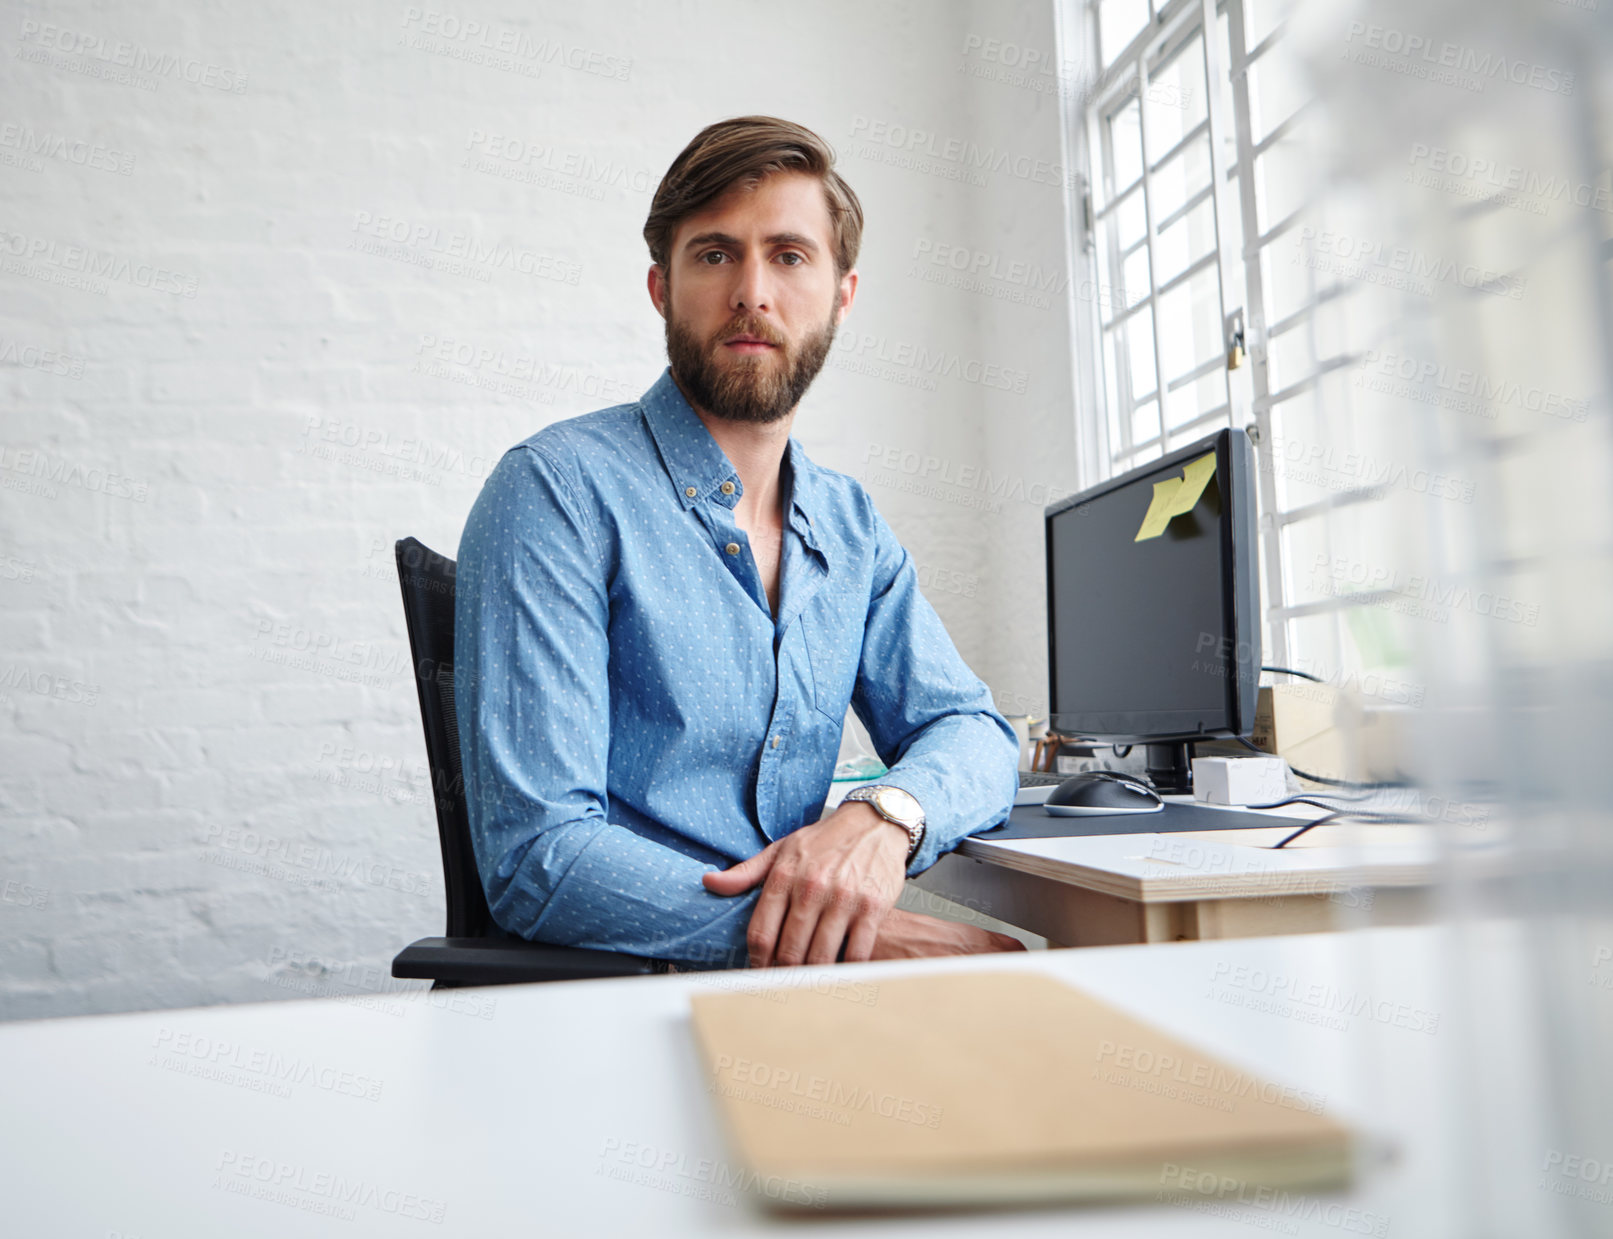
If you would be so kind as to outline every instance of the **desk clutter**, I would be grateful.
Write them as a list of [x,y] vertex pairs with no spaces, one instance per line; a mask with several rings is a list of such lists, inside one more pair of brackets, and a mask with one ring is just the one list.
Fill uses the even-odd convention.
[[1321,1099],[1225,1063],[1069,985],[1035,972],[949,972],[880,981],[869,1002],[832,990],[796,988],[692,996],[692,1018],[711,1093],[764,1208],[795,1211],[999,1205],[1078,1200],[1163,1199],[1194,1192],[1198,1176],[1213,1175],[1256,1191],[1316,1191],[1344,1187],[1351,1177],[1353,1133],[1324,1113]]

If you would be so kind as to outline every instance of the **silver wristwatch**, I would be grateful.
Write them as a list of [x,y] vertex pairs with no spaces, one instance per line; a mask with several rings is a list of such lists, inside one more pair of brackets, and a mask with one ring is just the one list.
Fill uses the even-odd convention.
[[902,827],[908,832],[910,844],[905,864],[910,864],[919,849],[925,834],[925,815],[917,799],[903,789],[886,785],[867,785],[852,790],[844,796],[843,802],[858,801],[868,803],[885,819]]

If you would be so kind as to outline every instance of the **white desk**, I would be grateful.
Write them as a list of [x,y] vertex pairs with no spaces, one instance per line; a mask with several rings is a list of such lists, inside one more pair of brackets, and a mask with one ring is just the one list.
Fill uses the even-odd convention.
[[[1298,826],[1323,815],[1322,809],[1295,806],[1260,812],[1274,821],[1272,829],[1151,833],[999,840],[972,836],[913,881],[919,887],[969,909],[1046,937],[1050,946],[1092,946],[1326,931],[1366,924],[1411,924],[1430,919],[1426,890],[1434,878],[1437,853],[1433,829],[1416,824],[1322,826],[1278,851],[1270,847]],[[1201,804],[1210,824],[1220,808]],[[1124,819],[1146,831],[1146,817]]]
[[[708,986],[835,979],[876,986],[881,979],[924,970],[1033,968],[1080,985],[1247,1069],[1325,1098],[1325,1109],[1393,1136],[1402,1146],[1395,1166],[1375,1169],[1348,1197],[1316,1198],[1388,1218],[1388,1234],[1433,1239],[1453,1233],[1434,1181],[1444,1167],[1431,1084],[1450,1038],[1359,1015],[1330,1028],[1301,1003],[1270,1002],[1253,977],[1276,975],[1363,991],[1410,1009],[1439,1012],[1436,929],[1390,929],[1362,933],[1057,952],[436,992],[429,1001],[394,996],[366,1006],[324,999],[0,1025],[6,1234],[134,1239],[397,1235],[473,1237],[743,1235],[1020,1236],[1343,1235],[1340,1225],[1273,1218],[1270,1208],[1229,1206],[1224,1214],[1160,1204],[961,1215],[774,1221],[701,1164],[731,1165],[712,1100],[703,1090],[687,1017],[689,994]],[[280,1062],[306,1065],[306,1075],[274,1096],[273,1073]],[[336,1179],[363,1186],[356,1204],[332,1200]],[[219,1080],[196,1074],[216,1061],[234,1073]],[[1382,1068],[1368,1079],[1357,1070],[1364,1060]],[[438,1223],[406,1216],[442,1210]]]

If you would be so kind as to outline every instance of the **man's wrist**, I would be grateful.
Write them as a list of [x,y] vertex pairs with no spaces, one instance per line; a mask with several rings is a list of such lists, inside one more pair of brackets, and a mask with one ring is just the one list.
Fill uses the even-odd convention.
[[844,796],[842,803],[867,803],[878,816],[899,829],[909,842],[904,854],[903,869],[911,864],[919,851],[926,833],[926,823],[922,805],[911,793],[900,787],[887,784],[866,784],[853,789]]
[[865,801],[846,801],[840,807],[841,811],[865,818],[871,830],[881,826],[889,828],[894,831],[893,837],[900,838],[905,854],[909,841],[909,833],[904,827],[881,814],[870,804]]

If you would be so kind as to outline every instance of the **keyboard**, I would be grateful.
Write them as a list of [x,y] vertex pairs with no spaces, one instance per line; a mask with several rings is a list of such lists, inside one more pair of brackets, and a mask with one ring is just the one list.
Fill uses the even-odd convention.
[[1019,771],[1019,787],[1014,800],[1015,806],[1044,804],[1051,791],[1071,776],[1063,774],[1041,772]]
[[1031,787],[1057,786],[1072,775],[1039,772],[1019,771],[1019,784],[1021,788]]

